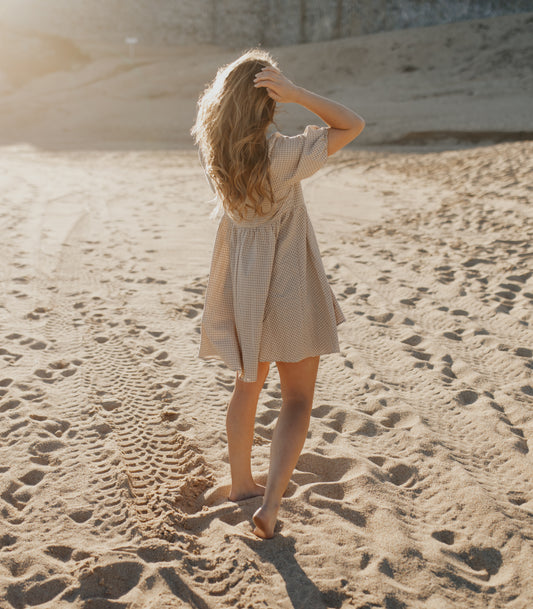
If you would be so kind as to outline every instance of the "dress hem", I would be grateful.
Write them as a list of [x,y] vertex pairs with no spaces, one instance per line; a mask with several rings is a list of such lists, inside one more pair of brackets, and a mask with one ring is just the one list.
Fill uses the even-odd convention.
[[[271,359],[273,360],[258,360],[258,363],[271,363],[275,362],[286,363],[297,363],[307,358],[332,354],[340,352],[340,348],[336,350],[329,350],[331,349],[310,354],[295,360]],[[222,357],[216,354],[210,354],[208,355],[198,355],[197,358],[205,360],[218,360],[224,363],[225,367],[229,370],[242,375],[243,371],[242,368],[236,368],[228,365]],[[257,374],[254,379],[246,378],[245,376],[239,379],[244,382],[257,382]]]

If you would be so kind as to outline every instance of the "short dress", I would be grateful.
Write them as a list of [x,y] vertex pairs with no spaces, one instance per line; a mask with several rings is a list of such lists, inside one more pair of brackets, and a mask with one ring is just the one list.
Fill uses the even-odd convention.
[[219,358],[245,382],[257,381],[258,362],[297,362],[305,358],[339,351],[337,326],[346,319],[328,282],[314,231],[305,204],[300,182],[324,166],[327,160],[328,128],[308,125],[302,134],[290,137],[274,131],[268,138],[271,183],[274,200],[265,216],[259,216],[252,210],[243,221],[224,211],[217,228],[201,323],[201,337],[198,358]]

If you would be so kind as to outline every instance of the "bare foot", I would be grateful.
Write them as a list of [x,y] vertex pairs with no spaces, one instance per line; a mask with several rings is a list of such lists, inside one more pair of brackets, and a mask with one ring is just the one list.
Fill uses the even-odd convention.
[[239,501],[250,498],[258,496],[264,496],[265,491],[265,487],[255,483],[252,487],[245,489],[240,490],[239,492],[235,492],[231,491],[228,497],[228,500],[233,501]]
[[256,526],[252,533],[262,538],[268,539],[273,537],[277,514],[279,506],[273,509],[263,505],[253,514],[253,521]]

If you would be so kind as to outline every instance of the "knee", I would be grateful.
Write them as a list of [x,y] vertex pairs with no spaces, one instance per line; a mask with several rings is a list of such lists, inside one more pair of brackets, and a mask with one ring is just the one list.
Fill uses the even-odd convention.
[[252,383],[241,383],[236,384],[233,391],[229,402],[235,407],[243,407],[250,408],[257,404],[260,392]]
[[288,409],[307,413],[311,410],[313,401],[312,397],[307,396],[302,394],[295,394],[287,397],[283,399],[283,403]]

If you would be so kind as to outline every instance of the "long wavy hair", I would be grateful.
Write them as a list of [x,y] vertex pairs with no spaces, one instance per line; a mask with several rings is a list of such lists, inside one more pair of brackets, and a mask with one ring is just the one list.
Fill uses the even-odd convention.
[[196,120],[191,132],[200,150],[206,171],[224,207],[229,214],[244,218],[249,210],[261,216],[269,211],[264,209],[264,203],[274,204],[269,172],[268,144],[266,138],[266,130],[273,121],[277,103],[268,95],[265,87],[254,87],[254,76],[265,66],[278,66],[269,53],[261,49],[251,49],[231,63],[220,68],[214,79],[200,95]]

